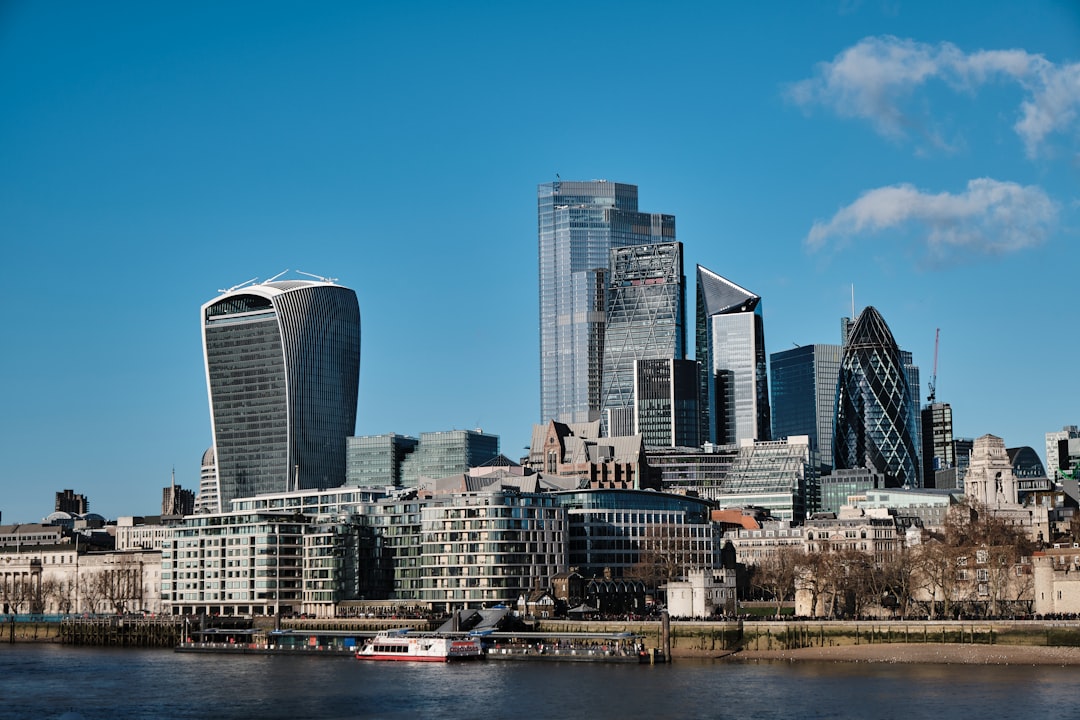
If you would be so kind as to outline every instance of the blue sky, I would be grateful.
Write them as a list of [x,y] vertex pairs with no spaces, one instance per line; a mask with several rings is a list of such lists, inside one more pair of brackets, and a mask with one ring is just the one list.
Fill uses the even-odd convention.
[[179,484],[196,488],[201,454],[211,444],[199,325],[199,306],[223,288],[290,269],[332,277],[359,293],[363,325],[358,434],[475,428],[499,434],[505,454],[518,458],[539,415],[536,184],[554,179],[606,179],[639,185],[642,211],[675,213],[691,279],[696,262],[763,296],[768,352],[816,342],[835,343],[851,304],[876,306],[929,379],[936,328],[941,329],[937,398],[952,403],[958,436],[996,435],[1043,452],[1044,433],[1080,421],[1075,324],[1080,251],[1080,6],[1068,1],[998,2],[529,3],[13,2],[0,4],[0,237],[5,252],[2,444],[0,504],[4,522],[36,521],[51,511],[55,491],[73,487],[102,515],[155,514],[174,467]]

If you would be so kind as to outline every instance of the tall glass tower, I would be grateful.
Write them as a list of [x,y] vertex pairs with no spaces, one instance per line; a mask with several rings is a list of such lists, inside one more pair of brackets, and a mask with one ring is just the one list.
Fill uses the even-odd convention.
[[772,430],[773,437],[779,439],[806,434],[819,455],[823,471],[831,469],[833,460],[833,437],[836,396],[842,352],[841,345],[812,344],[770,354],[770,371]]
[[558,181],[538,185],[539,293],[541,422],[552,420],[571,423],[595,421],[601,417],[603,385],[603,348],[607,316],[607,299],[610,251],[615,247],[675,241],[675,216],[638,212],[637,186],[601,181],[585,182]]
[[227,510],[231,499],[262,493],[341,486],[346,479],[346,440],[355,430],[360,351],[360,315],[355,291],[329,282],[287,280],[237,287],[203,305],[201,314],[204,354],[217,473],[219,508]]
[[869,468],[890,476],[899,485],[919,486],[919,475],[915,417],[916,411],[900,351],[890,330],[877,310],[867,306],[851,326],[845,342],[838,385],[834,442],[834,461],[836,469]]
[[685,358],[685,284],[682,243],[671,243],[618,247],[611,249],[607,320],[604,340],[602,374],[603,392],[602,408],[608,436],[623,436],[635,434],[632,418],[635,396],[635,360],[681,360]]
[[771,423],[761,297],[699,265],[697,269],[697,297],[696,358],[701,365],[700,391],[702,399],[703,437],[716,444],[734,444],[746,439],[770,440]]

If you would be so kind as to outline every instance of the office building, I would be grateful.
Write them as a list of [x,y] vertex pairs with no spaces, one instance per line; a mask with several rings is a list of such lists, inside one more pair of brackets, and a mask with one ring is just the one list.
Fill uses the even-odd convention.
[[723,507],[738,508],[751,506],[763,508],[775,519],[799,522],[817,511],[819,503],[818,475],[819,461],[807,436],[792,436],[780,441],[764,441],[744,440],[739,443],[739,450],[724,480],[718,487],[710,488],[707,497]]
[[842,506],[850,504],[851,497],[863,495],[868,491],[896,486],[895,481],[890,477],[866,468],[835,470],[830,474],[819,478],[819,493],[820,499],[818,513],[839,513]]
[[851,327],[844,348],[839,377],[834,441],[834,467],[838,469],[868,468],[892,477],[902,486],[919,487],[914,418],[915,410],[906,374],[895,339],[879,312],[868,305]]
[[218,483],[218,507],[226,507],[233,498],[290,489],[337,487],[345,482],[346,440],[355,430],[360,348],[360,314],[354,291],[327,281],[288,280],[241,286],[224,292],[201,307],[204,354]]
[[499,436],[477,431],[461,430],[422,433],[415,449],[401,461],[401,485],[415,488],[421,477],[436,479],[467,472],[469,468],[478,467],[492,460],[499,455]]
[[353,486],[400,486],[402,482],[402,466],[404,459],[418,447],[419,442],[417,438],[391,433],[374,436],[347,437],[346,484]]
[[209,447],[203,454],[200,466],[200,479],[199,490],[195,499],[194,512],[200,514],[221,512],[221,508],[218,492],[217,470],[213,447]]
[[58,512],[65,512],[80,515],[86,515],[89,511],[89,502],[85,495],[76,493],[70,489],[66,489],[61,492],[55,493],[55,499],[54,510]]
[[771,425],[761,300],[759,296],[701,266],[697,266],[697,299],[696,356],[702,371],[699,388],[702,398],[703,438],[715,444],[734,444],[746,440],[768,440],[771,436]]
[[161,511],[161,515],[165,517],[176,517],[194,514],[195,504],[195,492],[175,484],[175,478],[170,486],[163,488]]
[[632,425],[628,434],[641,435],[646,447],[699,447],[702,443],[700,436],[700,417],[698,387],[699,368],[697,361],[670,359],[637,359],[634,364],[634,397]]
[[922,440],[923,486],[929,488],[937,488],[936,475],[939,471],[951,469],[956,465],[955,447],[953,435],[953,422],[951,405],[947,403],[935,402],[924,407],[921,412],[922,424]]
[[822,474],[831,471],[833,460],[833,438],[836,394],[843,347],[838,345],[812,344],[770,354],[770,374],[772,437],[778,439],[798,435],[808,436],[820,459]]
[[[594,490],[553,492],[554,499],[566,512],[568,554],[569,564],[587,577],[626,577],[632,574],[647,577],[655,571],[659,554],[668,561],[666,570],[678,575],[692,568],[712,568],[720,565],[720,530],[710,520],[710,503],[703,499],[664,493],[633,490]],[[669,579],[652,577],[648,580]]]
[[633,421],[635,398],[635,361],[685,359],[685,284],[682,243],[674,242],[611,248],[608,305],[603,350],[602,380],[603,384],[602,407],[606,435],[618,436],[636,434]]
[[1068,455],[1069,440],[1080,439],[1080,427],[1073,425],[1066,425],[1060,431],[1046,432],[1046,461],[1045,466],[1047,474],[1051,479],[1061,479],[1064,471],[1070,470],[1070,463]]
[[675,218],[671,215],[639,213],[637,186],[601,181],[585,182],[557,181],[538,185],[539,295],[541,421],[554,420],[571,423],[594,421],[601,417],[603,384],[603,347],[607,316],[607,300],[610,252],[615,247],[675,242]]
[[739,453],[739,445],[718,446],[706,442],[701,447],[647,448],[648,463],[653,472],[660,476],[660,488],[665,492],[713,497],[723,483]]

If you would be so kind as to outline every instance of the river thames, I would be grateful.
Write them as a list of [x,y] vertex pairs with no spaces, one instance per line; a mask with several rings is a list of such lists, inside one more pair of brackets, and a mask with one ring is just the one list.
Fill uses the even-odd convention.
[[50,718],[73,720],[104,718],[261,718],[386,718],[391,719],[462,718],[740,718],[968,718],[1075,718],[1078,714],[1075,691],[1077,668],[1048,666],[920,665],[814,662],[732,662],[679,659],[671,665],[647,666],[568,663],[361,663],[350,658],[179,654],[164,650],[123,650],[45,645],[0,645],[0,718]]

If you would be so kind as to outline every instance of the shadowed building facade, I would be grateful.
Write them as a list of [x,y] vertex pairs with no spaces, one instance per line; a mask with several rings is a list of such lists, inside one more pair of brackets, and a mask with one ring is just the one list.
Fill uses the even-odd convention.
[[915,410],[901,353],[891,332],[881,315],[875,308],[867,306],[851,327],[845,342],[839,375],[836,412],[836,428],[833,440],[835,469],[867,468],[889,476],[897,486],[919,487],[918,454],[916,448]]
[[770,375],[772,436],[777,439],[800,435],[808,436],[822,463],[822,473],[832,469],[834,418],[837,386],[842,353],[841,345],[812,344],[770,354]]
[[232,498],[297,489],[336,487],[344,483],[346,475],[346,440],[355,430],[360,350],[360,315],[355,291],[326,281],[285,280],[245,286],[227,292],[203,305],[201,314],[205,365],[211,414],[218,492],[217,509],[227,509]]

